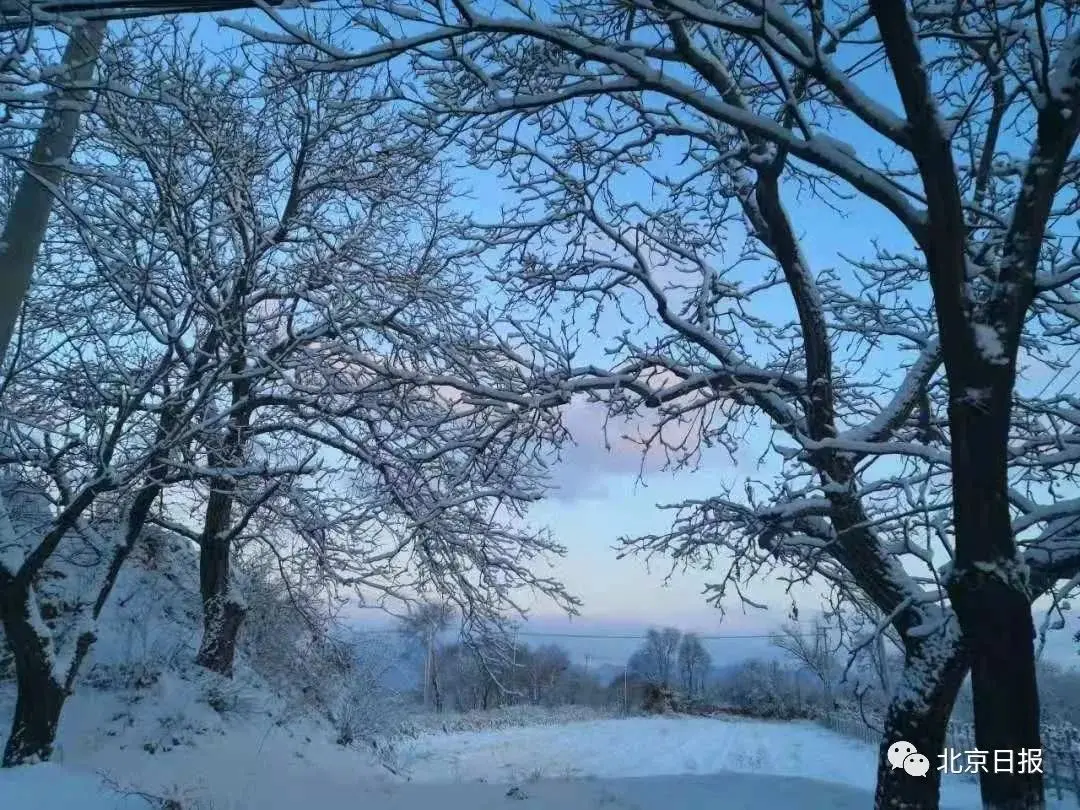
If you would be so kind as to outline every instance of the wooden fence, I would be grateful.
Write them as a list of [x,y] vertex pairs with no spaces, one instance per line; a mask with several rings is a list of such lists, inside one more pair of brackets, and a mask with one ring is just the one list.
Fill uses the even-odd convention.
[[[1075,729],[1065,729],[1043,726],[1042,768],[1047,795],[1063,802],[1070,794],[1080,808],[1080,733]],[[881,742],[881,729],[872,727],[877,718],[868,718],[869,723],[860,718],[847,715],[826,715],[817,722],[823,726],[837,733],[876,746]],[[970,724],[951,724],[947,733],[946,747],[952,754],[977,750],[974,740],[974,730]],[[979,777],[976,773],[959,774],[974,780]],[[941,763],[930,758],[935,768]],[[992,754],[986,763],[992,768]]]
[[870,727],[866,722],[859,718],[846,715],[829,714],[819,719],[818,723],[841,735],[859,740],[874,746],[879,745],[881,740],[881,731]]

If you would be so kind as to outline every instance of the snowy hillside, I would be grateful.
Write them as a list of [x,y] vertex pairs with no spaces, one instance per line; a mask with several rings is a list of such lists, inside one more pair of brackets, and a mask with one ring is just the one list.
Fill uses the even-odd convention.
[[[114,774],[122,788],[132,787],[131,772],[153,783],[159,796],[174,790],[167,774],[185,761],[237,761],[237,752],[256,754],[271,736],[324,746],[321,761],[345,760],[353,771],[367,760],[339,742],[344,736],[352,743],[383,730],[377,724],[396,710],[396,695],[382,686],[395,664],[395,649],[368,650],[367,665],[337,659],[348,654],[348,646],[324,648],[313,643],[292,606],[251,577],[242,585],[249,613],[233,678],[218,675],[194,664],[201,628],[197,553],[187,540],[165,533],[153,533],[120,574],[113,597],[102,614],[97,637],[61,718],[54,761]],[[7,732],[14,703],[14,682],[0,680],[0,724]],[[14,786],[5,781],[0,797]],[[143,764],[134,769],[131,757]],[[379,766],[369,757],[371,770]]]

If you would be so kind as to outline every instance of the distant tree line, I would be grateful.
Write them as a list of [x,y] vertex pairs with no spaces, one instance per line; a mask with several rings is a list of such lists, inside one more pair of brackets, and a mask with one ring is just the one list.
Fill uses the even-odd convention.
[[534,705],[543,706],[572,705],[605,706],[611,702],[609,691],[586,666],[572,662],[568,651],[556,644],[529,646],[507,636],[492,636],[445,642],[439,640],[454,621],[454,610],[444,603],[422,602],[402,620],[401,633],[422,648],[422,675],[417,697],[423,706],[436,712],[486,710],[512,705]]
[[[454,610],[444,603],[423,602],[402,620],[401,632],[421,654],[417,702],[431,712],[463,712],[488,710],[514,705],[556,706],[579,705],[633,712],[669,709],[682,711],[729,710],[761,717],[807,717],[833,710],[839,703],[884,705],[886,691],[849,671],[846,681],[844,664],[821,624],[805,634],[792,626],[781,627],[772,643],[782,655],[770,660],[747,659],[716,663],[699,634],[670,627],[650,628],[639,646],[613,676],[611,666],[598,667],[572,660],[570,653],[558,644],[527,645],[510,636],[443,642],[454,621]],[[858,673],[879,671],[872,663],[861,665]],[[657,694],[668,696],[656,704]]]

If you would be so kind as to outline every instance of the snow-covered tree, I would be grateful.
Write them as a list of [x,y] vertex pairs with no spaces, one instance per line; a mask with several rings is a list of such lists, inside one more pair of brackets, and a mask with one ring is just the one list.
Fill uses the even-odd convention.
[[841,668],[836,654],[838,649],[830,643],[828,626],[819,619],[808,629],[792,624],[784,624],[772,640],[773,645],[788,655],[796,666],[817,678],[824,694],[826,707],[831,708],[835,698],[835,693],[841,674]]
[[[9,765],[50,755],[59,713],[95,636],[95,625],[123,565],[134,548],[183,448],[198,435],[192,428],[204,404],[205,367],[185,367],[181,335],[167,329],[141,330],[139,321],[167,327],[151,302],[131,303],[85,261],[71,261],[60,234],[50,243],[48,277],[39,278],[23,309],[0,397],[4,418],[2,439],[6,502],[14,490],[28,491],[41,505],[30,512],[5,507],[0,545],[0,615],[15,664],[17,703],[3,763]],[[184,319],[191,301],[173,301],[168,315]]]
[[679,644],[677,664],[681,686],[688,698],[693,699],[702,694],[712,665],[712,659],[697,633],[689,632],[683,634]]
[[799,682],[798,674],[775,660],[750,659],[742,662],[729,671],[718,685],[718,692],[722,700],[731,704],[735,708],[756,717],[786,719],[806,718],[813,715],[814,711]]
[[[111,94],[99,107],[86,149],[126,178],[126,192],[115,197],[80,197],[82,228],[111,232],[141,259],[128,283],[145,289],[147,277],[162,278],[199,302],[199,312],[185,327],[201,341],[193,359],[225,369],[207,404],[207,429],[192,450],[189,502],[204,503],[202,524],[193,529],[175,520],[165,523],[200,545],[205,629],[198,661],[219,672],[229,672],[244,610],[238,588],[232,588],[228,560],[246,543],[267,544],[299,570],[309,566],[323,573],[329,587],[351,589],[369,598],[408,596],[417,589],[443,591],[467,619],[500,612],[508,592],[521,585],[537,587],[569,605],[559,584],[533,577],[518,559],[559,549],[545,537],[515,528],[509,511],[535,498],[543,470],[529,456],[535,423],[520,423],[508,409],[482,409],[443,395],[424,377],[455,370],[483,377],[483,322],[467,267],[453,253],[456,224],[446,205],[451,192],[423,135],[382,103],[380,86],[361,74],[311,73],[295,59],[267,54],[260,77],[228,70],[189,47],[151,53],[137,81],[138,100]],[[258,470],[246,489],[235,479]]]
[[[199,546],[205,629],[198,660],[215,671],[229,672],[243,614],[242,587],[231,574],[230,561],[249,548],[271,552],[286,586],[317,583],[331,598],[406,599],[433,592],[454,603],[468,627],[499,622],[522,588],[532,588],[571,610],[576,602],[555,579],[534,572],[530,563],[561,550],[547,535],[524,528],[520,517],[545,482],[541,445],[555,424],[504,402],[480,403],[443,392],[436,379],[448,370],[488,387],[487,344],[494,342],[463,257],[457,255],[439,165],[414,129],[382,107],[377,88],[361,76],[307,73],[293,61],[268,55],[256,77],[201,56],[177,26],[164,26],[155,39],[112,44],[103,59],[126,70],[87,116],[64,188],[65,207],[55,221],[8,362],[3,391],[5,463],[17,479],[30,479],[50,500],[49,521],[29,530],[6,528],[0,541],[2,619],[14,653],[19,699],[5,763],[48,757],[64,697],[71,688],[112,583],[149,520],[191,539]],[[42,601],[62,603],[53,626],[40,620]],[[66,576],[67,565],[87,566],[99,582]],[[55,597],[42,583],[64,583]]]
[[[735,445],[739,429],[754,424],[772,429],[781,475],[705,501],[683,503],[671,533],[632,540],[631,547],[684,561],[735,559],[716,594],[739,588],[751,575],[787,568],[794,583],[814,574],[884,616],[904,645],[905,669],[891,706],[879,766],[878,805],[924,807],[936,803],[938,776],[908,781],[889,768],[884,751],[897,737],[939,751],[956,689],[971,667],[980,749],[1039,746],[1031,601],[1078,572],[1073,500],[1050,488],[1070,475],[1076,424],[1067,378],[1016,387],[1019,364],[1039,374],[1067,363],[1075,325],[1076,237],[1064,224],[1075,203],[1075,144],[1080,128],[1080,41],[1073,4],[1064,2],[847,4],[806,2],[561,2],[539,8],[506,3],[484,8],[456,2],[394,4],[369,20],[383,42],[363,53],[325,55],[326,66],[346,70],[408,54],[420,79],[411,92],[436,130],[463,134],[477,166],[501,168],[522,202],[479,235],[499,253],[501,283],[548,315],[579,307],[571,320],[610,336],[603,350],[581,359],[573,352],[573,325],[531,348],[562,372],[555,398],[607,388],[615,414],[652,408],[656,428],[641,438],[685,464],[704,446]],[[796,195],[874,219],[881,241],[846,246],[841,268],[816,267]],[[1011,806],[1042,806],[1040,774],[981,774],[985,802]],[[394,38],[390,16],[407,21],[408,37]]]
[[663,629],[651,628],[646,632],[645,642],[631,655],[627,666],[629,673],[638,679],[657,686],[669,687],[673,685],[678,674],[679,647],[682,634],[677,628],[668,627]]
[[[96,634],[95,625],[121,569],[137,543],[182,451],[199,435],[198,421],[213,387],[209,377],[221,370],[205,362],[187,363],[184,331],[174,328],[195,316],[193,297],[131,296],[125,273],[131,256],[105,233],[81,234],[78,214],[70,209],[66,218],[55,220],[38,263],[39,274],[6,359],[0,397],[5,492],[29,491],[36,506],[32,511],[4,506],[0,531],[0,615],[12,654],[18,692],[12,728],[4,753],[4,765],[49,756],[60,711]],[[100,195],[117,190],[101,168],[69,161],[62,176],[52,171],[66,162],[66,151],[41,179],[53,190],[67,191],[77,175]],[[49,202],[29,189],[24,175],[5,210],[9,226],[20,211],[20,198]],[[75,123],[58,101],[63,137],[73,141]],[[44,230],[49,212],[37,210],[27,228]],[[121,84],[126,76],[112,60],[108,78]]]
[[424,657],[423,684],[423,704],[425,708],[433,706],[438,713],[443,709],[442,694],[439,683],[438,657],[436,653],[439,636],[448,630],[454,615],[453,607],[446,602],[427,600],[411,606],[407,615],[402,618],[401,630],[407,637],[418,642],[422,645]]
[[[154,2],[114,3],[50,2],[46,0],[4,0],[0,5],[0,103],[5,124],[16,114],[35,110],[41,105],[36,90],[27,90],[42,82],[52,87],[28,155],[7,143],[0,147],[0,157],[22,164],[19,192],[5,218],[0,252],[6,271],[0,281],[0,363],[3,359],[21,306],[28,289],[35,263],[54,204],[54,197],[74,144],[74,136],[91,90],[110,84],[106,76],[97,85],[92,81],[109,21],[182,13],[204,13],[221,10],[250,8],[259,4],[250,0],[216,0],[169,4]],[[35,33],[50,27],[68,36],[59,70],[50,70],[35,49]]]
[[523,659],[519,665],[522,669],[527,687],[526,693],[528,701],[536,705],[551,705],[558,695],[558,687],[561,680],[570,669],[571,665],[569,654],[564,648],[554,644],[547,644],[532,648],[525,647]]
[[491,709],[503,704],[509,694],[507,674],[504,658],[487,644],[482,641],[470,645],[458,642],[440,647],[437,653],[438,661],[437,665],[441,676],[443,703],[458,712]]

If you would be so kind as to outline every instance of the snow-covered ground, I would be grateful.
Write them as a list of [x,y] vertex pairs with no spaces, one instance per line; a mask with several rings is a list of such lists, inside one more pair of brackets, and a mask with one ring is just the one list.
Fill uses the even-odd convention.
[[[721,780],[736,774],[765,778],[756,787],[767,792],[775,777],[797,777],[814,780],[800,789],[813,791],[820,782],[873,792],[877,752],[869,745],[845,738],[812,724],[756,721],[739,718],[641,717],[584,722],[560,727],[529,727],[477,733],[426,736],[403,748],[402,763],[414,781],[441,782],[481,780],[516,783],[546,779],[682,777],[688,775],[714,775]],[[976,784],[959,776],[943,776],[943,807],[979,806]],[[798,807],[833,806],[800,800]],[[738,784],[754,785],[755,779],[741,779]],[[663,784],[679,784],[668,778]]]
[[[681,810],[713,810],[722,796],[724,810],[762,810],[779,806],[808,810],[866,810],[870,795],[849,787],[790,777],[771,777],[734,773],[716,775],[665,776],[602,780],[548,780],[511,787],[492,783],[408,784],[381,787],[359,784],[350,791],[312,781],[304,782],[304,793],[295,789],[265,807],[274,808],[299,807],[327,810],[364,808],[370,810],[503,810],[510,808],[554,810],[642,810],[677,807]],[[153,805],[102,787],[93,779],[55,765],[24,767],[0,776],[0,795],[5,807],[53,810],[149,810]],[[198,805],[215,810],[232,805],[214,803]],[[254,797],[242,806],[257,807]]]
[[[695,774],[740,773],[804,777],[873,791],[877,753],[871,746],[841,736],[810,723],[771,722],[732,718],[675,717],[637,717],[586,722],[554,727],[528,727],[476,733],[425,736],[403,748],[402,763],[414,781],[439,782],[483,780],[505,782],[541,779],[644,777]],[[944,775],[943,786],[946,803],[961,804],[975,797],[974,784],[957,776]]]
[[151,806],[146,800],[134,794],[124,794],[109,785],[99,776],[84,773],[52,763],[46,763],[0,771],[0,800],[5,808],[31,808],[38,810],[144,810]]
[[[329,810],[419,810],[437,804],[446,810],[512,807],[517,799],[538,810],[655,810],[712,808],[721,793],[729,810],[766,810],[778,806],[817,809],[870,807],[875,757],[872,748],[811,725],[689,717],[616,719],[479,732],[426,734],[400,747],[397,777],[365,753],[333,744],[331,730],[305,719],[283,724],[271,717],[232,721],[189,715],[172,721],[157,747],[144,742],[160,721],[132,723],[129,715],[109,725],[100,705],[92,709],[76,700],[61,733],[61,765],[34,766],[0,774],[0,808],[143,810],[148,806],[126,790],[179,799],[184,810],[291,810],[300,806]],[[942,807],[959,809],[979,806],[975,784],[958,776],[945,776]],[[102,774],[113,787],[98,782]],[[72,805],[73,794],[84,798]]]

